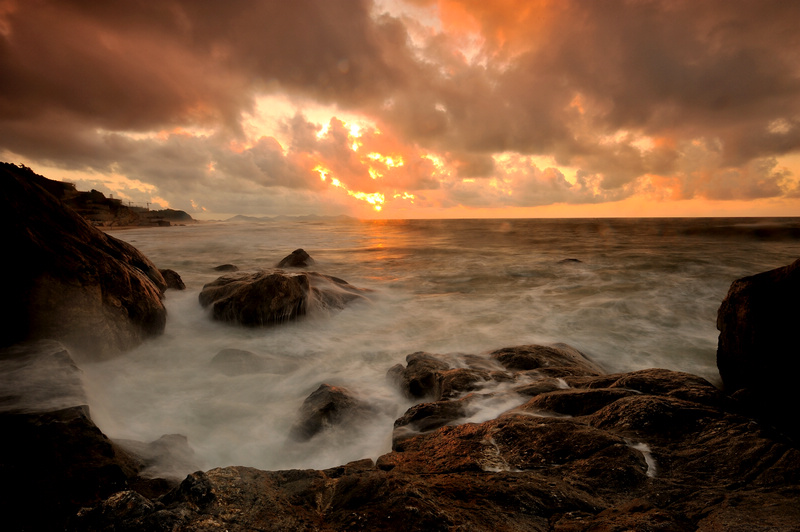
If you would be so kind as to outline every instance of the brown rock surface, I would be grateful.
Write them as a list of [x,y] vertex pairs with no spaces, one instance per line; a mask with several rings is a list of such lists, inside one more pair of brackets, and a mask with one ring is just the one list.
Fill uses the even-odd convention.
[[277,265],[278,268],[284,268],[288,267],[297,268],[303,268],[314,264],[315,262],[313,258],[303,249],[297,249],[280,261]]
[[212,306],[212,316],[219,321],[233,322],[249,326],[264,326],[282,323],[306,314],[310,309],[339,310],[348,302],[362,297],[361,290],[340,279],[314,272],[286,273],[281,270],[262,270],[254,272],[241,272],[224,276],[204,285],[199,297],[200,304],[205,307]]
[[95,357],[111,356],[136,346],[148,337],[163,333],[167,313],[161,300],[166,284],[157,268],[134,247],[94,228],[43,188],[50,181],[26,169],[2,162],[0,169],[0,223],[3,227],[0,245],[5,252],[2,269],[7,288],[5,300],[7,321],[0,334],[0,345],[6,346],[22,340],[48,338],[58,340],[76,349],[75,353]]

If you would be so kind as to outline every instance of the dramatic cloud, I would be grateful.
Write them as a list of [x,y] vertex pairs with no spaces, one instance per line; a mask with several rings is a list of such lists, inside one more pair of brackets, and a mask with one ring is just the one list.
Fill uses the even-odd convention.
[[731,202],[763,206],[765,200],[790,211],[798,208],[800,159],[800,3],[779,1],[515,1],[511,0],[251,1],[158,0],[135,2],[0,0],[0,155],[3,159],[65,172],[63,176],[137,202],[158,201],[196,213],[304,214],[346,212],[358,215],[447,215],[448,209],[535,216],[539,207],[692,201]]

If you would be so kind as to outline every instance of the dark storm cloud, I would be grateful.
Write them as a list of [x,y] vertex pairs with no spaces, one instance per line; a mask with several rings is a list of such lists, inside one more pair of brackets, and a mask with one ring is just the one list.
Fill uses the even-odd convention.
[[[797,194],[794,178],[778,165],[776,157],[800,151],[800,3],[779,1],[629,1],[487,2],[480,0],[414,0],[413,5],[438,6],[443,32],[399,16],[378,13],[370,1],[246,1],[176,0],[123,2],[0,0],[0,149],[63,168],[114,171],[156,186],[163,197],[225,189],[245,197],[275,187],[281,194],[309,190],[312,196],[324,187],[313,167],[325,162],[348,186],[387,193],[438,189],[453,196],[441,201],[469,205],[537,205],[549,202],[590,203],[620,199],[661,181],[670,181],[681,197],[748,199]],[[299,113],[282,124],[284,138],[249,138],[242,124],[260,94],[284,95],[367,117],[385,134],[364,139],[383,154],[404,154],[404,167],[383,169],[380,181],[367,173],[362,154],[353,152],[345,125],[331,120],[328,136],[316,137],[320,127]],[[575,183],[565,181],[560,171],[527,163],[513,170],[495,162],[501,153],[551,156],[558,166],[575,168]],[[434,167],[425,154],[434,152],[450,165],[450,174]],[[494,176],[502,186],[489,190],[485,180]],[[185,131],[208,130],[212,133],[185,135]]]
[[[728,166],[746,166],[750,160],[796,152],[800,147],[800,32],[795,31],[800,15],[800,4],[793,2],[618,2],[488,3],[444,1],[440,5],[462,4],[473,17],[462,25],[468,28],[480,27],[487,38],[478,57],[484,63],[471,65],[450,61],[427,92],[405,94],[390,118],[420,136],[434,130],[440,149],[553,154],[562,165],[581,165],[586,172],[603,174],[602,187],[620,187],[647,173],[663,174],[674,171],[685,145],[698,138],[720,139],[723,156],[708,171],[720,171],[723,182]],[[625,137],[610,142],[607,137],[621,130],[671,140],[673,147],[659,146],[654,153],[645,153]],[[452,44],[432,39],[431,48]],[[502,44],[491,39],[500,33],[506,37]],[[449,22],[458,31],[457,16]],[[447,57],[440,49],[430,54]]]

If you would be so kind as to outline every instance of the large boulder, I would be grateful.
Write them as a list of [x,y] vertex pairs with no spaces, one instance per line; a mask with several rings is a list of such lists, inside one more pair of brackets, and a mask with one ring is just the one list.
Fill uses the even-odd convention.
[[718,311],[717,327],[720,331],[717,354],[717,364],[726,392],[733,394],[800,442],[800,428],[793,420],[786,417],[785,412],[800,409],[800,399],[796,392],[796,380],[800,370],[800,338],[797,331],[800,320],[800,259],[789,265],[734,281]]
[[249,326],[263,326],[282,323],[306,314],[310,310],[338,310],[343,308],[346,303],[355,299],[363,298],[361,290],[340,279],[314,272],[287,273],[280,270],[261,270],[254,272],[244,272],[223,276],[205,285],[199,295],[199,301],[203,307],[211,307],[213,317],[219,321],[233,322]]
[[345,425],[368,416],[372,409],[352,392],[346,388],[323,383],[305,399],[298,413],[298,417],[291,429],[289,435],[290,439],[300,442],[306,441],[325,430],[340,425]]
[[3,228],[0,244],[6,257],[2,262],[2,274],[6,282],[6,322],[0,331],[0,345],[5,346],[28,339],[54,338],[75,349],[75,354],[94,357],[108,357],[137,346],[146,338],[163,333],[167,316],[162,297],[166,284],[159,270],[134,247],[96,229],[50,194],[42,185],[50,181],[28,169],[0,162],[0,223]]

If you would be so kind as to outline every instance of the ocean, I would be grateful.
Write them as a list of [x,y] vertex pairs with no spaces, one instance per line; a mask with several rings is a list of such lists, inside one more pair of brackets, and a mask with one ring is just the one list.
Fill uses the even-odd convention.
[[[109,231],[112,235],[135,245],[159,267],[177,270],[188,287],[185,291],[166,291],[168,316],[165,334],[114,360],[81,365],[94,421],[111,438],[152,441],[164,434],[184,434],[194,452],[194,463],[175,474],[228,465],[253,466],[261,469],[326,468],[363,458],[375,458],[390,450],[392,423],[412,404],[385,381],[386,371],[412,353],[483,353],[513,345],[565,343],[577,348],[611,373],[658,367],[697,374],[720,386],[716,365],[716,312],[733,280],[791,263],[800,256],[800,219],[535,219],[358,221],[349,219],[300,218],[248,223],[221,222],[172,227]],[[306,250],[317,262],[310,268],[370,290],[365,301],[358,301],[337,312],[316,311],[294,322],[256,329],[215,322],[197,300],[203,285],[223,275],[212,268],[229,262],[244,270],[271,268],[298,247]],[[304,399],[322,383],[346,387],[377,408],[374,418],[356,430],[329,430],[302,444],[286,438]],[[209,361],[225,348],[243,349],[274,359],[274,372],[229,376],[216,371]]]

